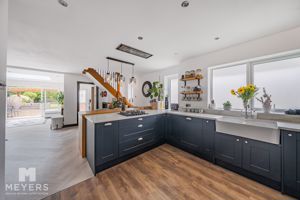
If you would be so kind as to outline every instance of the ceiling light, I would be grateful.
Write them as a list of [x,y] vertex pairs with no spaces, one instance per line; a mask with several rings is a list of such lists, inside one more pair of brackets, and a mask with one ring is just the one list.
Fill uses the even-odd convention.
[[138,40],[143,40],[143,38],[144,37],[140,36],[139,35]]
[[140,50],[134,48],[127,45],[121,44],[116,48],[116,49],[130,54],[141,57],[147,59],[153,56],[153,55]]
[[64,0],[58,0],[59,4],[60,4],[65,7],[68,7],[68,2],[67,2]]
[[181,5],[181,7],[185,8],[189,6],[189,1],[183,1]]

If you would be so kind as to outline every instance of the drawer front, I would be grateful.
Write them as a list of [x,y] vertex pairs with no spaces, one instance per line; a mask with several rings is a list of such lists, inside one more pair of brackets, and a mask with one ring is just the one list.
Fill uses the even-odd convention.
[[128,155],[133,153],[144,148],[153,144],[154,144],[155,140],[155,135],[153,131],[146,131],[145,133],[141,135],[137,138],[131,139],[120,143],[119,150],[119,155],[122,156]]
[[135,139],[145,132],[150,130],[154,132],[156,128],[156,121],[157,117],[155,116],[152,116],[148,117],[142,117],[126,120],[121,120],[119,123],[119,140],[122,141],[133,139]]

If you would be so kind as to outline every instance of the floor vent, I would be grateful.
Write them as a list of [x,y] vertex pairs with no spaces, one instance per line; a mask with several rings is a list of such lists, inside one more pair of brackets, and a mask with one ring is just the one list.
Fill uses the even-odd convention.
[[147,59],[153,56],[153,55],[140,50],[134,48],[123,44],[120,44],[116,49],[130,54],[141,57]]

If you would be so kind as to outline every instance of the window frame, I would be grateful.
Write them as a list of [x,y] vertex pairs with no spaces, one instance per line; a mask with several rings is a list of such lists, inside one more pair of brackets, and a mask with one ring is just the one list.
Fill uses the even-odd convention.
[[[209,67],[208,72],[209,72],[208,77],[209,77],[208,86],[209,95],[208,98],[209,101],[206,103],[209,104],[213,98],[213,72],[214,70],[227,68],[234,67],[240,65],[246,65],[246,83],[249,84],[254,84],[254,68],[256,65],[274,62],[286,60],[296,58],[300,58],[300,53],[290,53],[290,54],[271,56],[267,58],[264,58],[254,59],[242,62],[237,62],[232,64],[228,64],[219,66]],[[250,103],[250,108],[255,110],[262,111],[262,108],[255,108],[254,105],[254,99],[252,99]],[[272,111],[274,112],[284,112],[286,109],[275,108],[276,109]],[[244,110],[242,109],[233,109],[236,110]],[[218,109],[222,109],[220,108],[215,108]]]

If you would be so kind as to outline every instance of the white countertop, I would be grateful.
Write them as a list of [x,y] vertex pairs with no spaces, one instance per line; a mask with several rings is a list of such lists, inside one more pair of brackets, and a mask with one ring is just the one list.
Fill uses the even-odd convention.
[[292,131],[300,132],[300,124],[298,123],[281,122],[277,122],[278,128],[281,129]]
[[251,119],[245,119],[241,117],[233,117],[227,116],[217,115],[202,113],[191,113],[175,111],[163,110],[146,110],[147,114],[143,115],[134,116],[126,117],[128,116],[123,116],[117,113],[102,114],[96,115],[92,115],[86,116],[86,119],[93,123],[102,123],[111,121],[115,121],[129,119],[142,117],[161,114],[167,113],[185,116],[200,118],[205,119],[216,120],[220,122],[224,122],[236,124],[241,124],[251,126],[267,128],[274,129],[281,129],[300,132],[300,124],[295,123],[281,122],[273,121],[269,120]]

